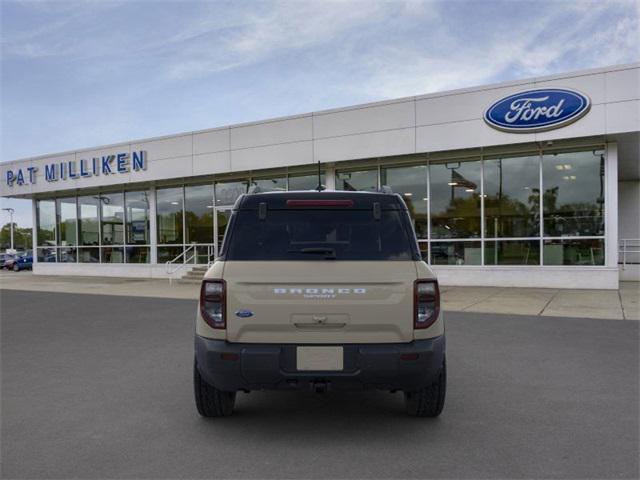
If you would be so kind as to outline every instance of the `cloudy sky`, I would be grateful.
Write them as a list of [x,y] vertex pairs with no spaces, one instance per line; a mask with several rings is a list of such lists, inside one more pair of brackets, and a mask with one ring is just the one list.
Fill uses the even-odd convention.
[[[458,1],[432,2],[408,1],[196,1],[1,1],[1,161],[133,139],[181,132],[384,99],[640,60],[639,13],[640,1]],[[31,225],[29,203],[3,200],[3,206],[17,207],[19,224]],[[9,220],[3,211],[0,225]]]

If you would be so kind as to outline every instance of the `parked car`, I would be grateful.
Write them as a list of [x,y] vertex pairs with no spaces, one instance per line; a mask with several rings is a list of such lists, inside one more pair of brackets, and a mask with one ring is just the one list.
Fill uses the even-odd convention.
[[29,252],[17,257],[13,263],[12,267],[13,271],[17,272],[21,270],[32,269],[33,263],[33,255]]
[[12,269],[13,267],[14,262],[17,257],[15,254],[4,254],[4,258],[1,265],[1,268],[6,269]]
[[198,412],[205,417],[228,416],[234,411],[236,392],[256,390],[354,390],[373,389],[404,392],[407,414],[421,417],[437,417],[443,409],[446,387],[445,339],[438,282],[433,272],[422,259],[406,206],[401,196],[385,192],[277,192],[242,195],[235,204],[225,236],[221,253],[204,277],[196,320],[194,372],[195,399]]

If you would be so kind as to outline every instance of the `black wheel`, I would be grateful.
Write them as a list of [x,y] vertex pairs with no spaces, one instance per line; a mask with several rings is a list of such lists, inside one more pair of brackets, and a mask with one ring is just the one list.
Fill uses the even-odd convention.
[[20,269],[18,265],[16,264],[13,265],[13,270],[14,272],[18,272]]
[[442,412],[444,404],[446,391],[446,359],[444,359],[441,370],[437,378],[432,384],[417,391],[411,392],[405,392],[405,403],[407,412],[409,415],[421,417],[437,417]]
[[198,412],[204,417],[217,417],[230,416],[233,412],[236,396],[236,392],[229,392],[221,391],[206,382],[200,375],[196,362],[194,360],[194,387],[195,399]]

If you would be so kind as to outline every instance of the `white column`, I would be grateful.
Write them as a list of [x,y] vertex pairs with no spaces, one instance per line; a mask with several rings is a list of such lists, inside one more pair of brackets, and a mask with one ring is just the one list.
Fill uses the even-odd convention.
[[605,243],[605,265],[608,267],[617,267],[618,263],[618,163],[618,152],[617,143],[608,143],[606,147],[605,158],[605,231],[606,236]]
[[156,191],[155,187],[150,187],[149,192],[149,204],[150,226],[150,264],[157,264],[157,219],[156,196]]
[[33,264],[37,263],[37,201],[34,199],[32,199],[32,248]]
[[330,190],[335,190],[336,183],[335,180],[335,165],[332,163],[326,164],[325,169],[325,181],[326,189],[332,191]]

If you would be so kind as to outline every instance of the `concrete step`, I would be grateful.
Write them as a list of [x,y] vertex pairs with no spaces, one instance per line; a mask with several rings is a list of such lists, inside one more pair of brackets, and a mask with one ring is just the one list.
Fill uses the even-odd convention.
[[209,268],[208,266],[204,265],[198,265],[194,267],[193,267],[191,271],[206,272]]

